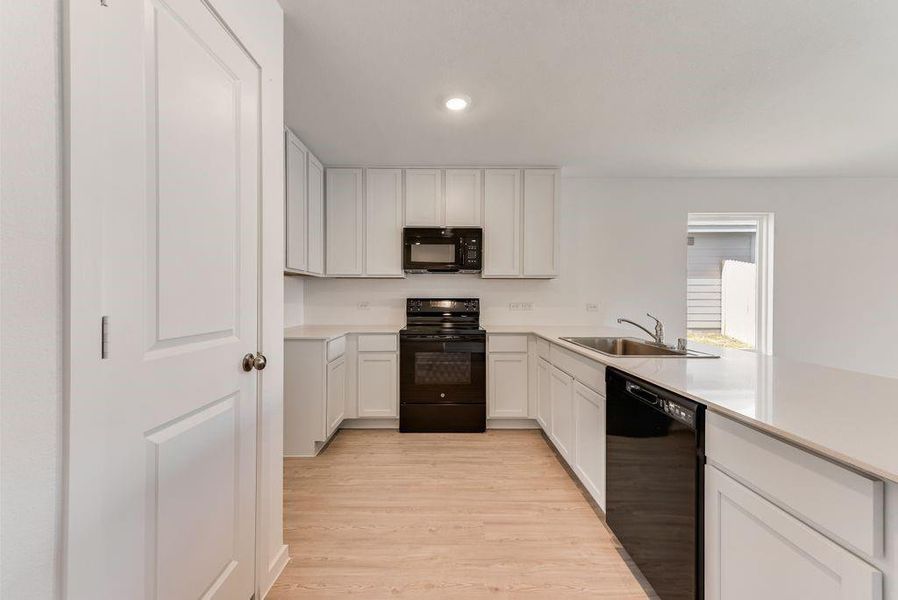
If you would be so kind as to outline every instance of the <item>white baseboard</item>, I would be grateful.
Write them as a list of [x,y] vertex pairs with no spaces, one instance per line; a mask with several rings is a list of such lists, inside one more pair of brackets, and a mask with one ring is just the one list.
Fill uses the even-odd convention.
[[260,590],[260,598],[264,599],[268,594],[276,581],[283,571],[290,559],[289,553],[289,549],[287,545],[283,545],[269,564],[269,569],[267,581],[263,590]]
[[497,419],[487,419],[487,429],[541,429],[538,423],[535,419],[521,418],[505,418]]

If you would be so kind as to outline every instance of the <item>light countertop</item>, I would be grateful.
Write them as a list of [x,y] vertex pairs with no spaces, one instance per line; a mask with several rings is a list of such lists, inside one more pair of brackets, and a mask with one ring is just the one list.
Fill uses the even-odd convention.
[[349,333],[376,334],[397,334],[405,325],[338,325],[304,325],[285,328],[285,340],[329,340],[341,337]]
[[[759,355],[753,352],[696,346],[701,350],[721,355],[719,359],[688,358],[611,357],[558,339],[562,337],[617,336],[644,337],[636,330],[589,326],[481,325],[490,334],[533,334],[605,365],[611,366],[705,405],[712,411],[734,419],[816,453],[875,476],[898,483],[898,380],[785,359]],[[397,333],[402,326],[315,326],[292,327],[285,331],[285,339],[331,339],[347,333]]]

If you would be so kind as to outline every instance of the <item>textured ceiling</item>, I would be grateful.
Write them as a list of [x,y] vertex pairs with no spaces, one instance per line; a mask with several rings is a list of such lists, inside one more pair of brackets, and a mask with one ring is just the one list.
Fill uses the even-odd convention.
[[[860,0],[280,0],[286,11],[286,121],[326,164],[508,164],[565,166],[567,173],[624,176],[898,176],[898,1]],[[453,91],[472,96],[470,111],[451,115],[440,102]]]

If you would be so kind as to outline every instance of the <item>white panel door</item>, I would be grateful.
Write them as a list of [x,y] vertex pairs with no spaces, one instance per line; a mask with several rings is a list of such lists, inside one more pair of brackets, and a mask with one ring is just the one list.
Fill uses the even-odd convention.
[[551,437],[560,453],[569,463],[573,465],[574,451],[573,379],[567,374],[553,366],[550,371],[551,423]]
[[557,232],[558,202],[560,198],[560,179],[558,169],[525,169],[524,174],[523,209],[523,277],[553,277],[557,275],[558,261],[558,245]]
[[604,511],[605,505],[605,401],[604,397],[575,380],[573,390],[575,434],[575,459],[574,470],[586,488]]
[[325,239],[324,222],[324,168],[315,156],[309,153],[308,160],[308,269],[309,274],[324,275],[324,243]]
[[527,354],[519,353],[490,353],[488,359],[489,401],[489,414],[490,418],[501,417],[523,418],[527,416],[528,393],[527,388]]
[[481,198],[482,194],[481,169],[447,169],[446,174],[446,211],[445,224],[451,227],[457,226],[462,227],[480,227],[482,220],[482,205]]
[[307,163],[308,151],[295,135],[287,129],[286,137],[286,269],[300,271],[306,271],[308,267],[308,190]]
[[551,365],[544,358],[537,358],[537,419],[544,432],[551,435]]
[[326,254],[327,274],[335,276],[362,276],[363,257],[364,217],[363,192],[363,177],[361,169],[343,168],[328,168],[326,172]]
[[[70,4],[70,121],[72,265],[88,254],[99,258],[90,268],[101,273],[100,285],[85,291],[78,273],[72,273],[72,339],[98,341],[78,348],[73,341],[69,433],[65,587],[67,599],[173,599],[246,600],[254,593],[257,371],[243,372],[240,359],[258,348],[258,267],[260,187],[260,72],[257,64],[208,4],[191,0],[138,2],[75,2]],[[100,360],[100,314],[108,316],[108,354]]]
[[444,208],[442,184],[442,171],[438,169],[406,169],[405,226],[440,226],[444,224]]
[[882,573],[711,465],[705,468],[705,597],[709,600],[790,600],[800,598],[820,600],[880,600],[882,596]]
[[398,417],[398,356],[396,352],[359,352],[358,357],[358,417],[379,417],[383,418]]
[[344,417],[345,411],[346,389],[346,370],[345,357],[342,357],[327,364],[326,385],[326,433],[328,437],[338,428]]
[[403,276],[402,257],[402,169],[366,169],[366,235],[365,274],[369,276],[388,276],[399,277]]
[[483,232],[484,240],[482,277],[517,277],[521,275],[521,182],[520,171],[515,169],[487,169],[484,175],[484,213]]

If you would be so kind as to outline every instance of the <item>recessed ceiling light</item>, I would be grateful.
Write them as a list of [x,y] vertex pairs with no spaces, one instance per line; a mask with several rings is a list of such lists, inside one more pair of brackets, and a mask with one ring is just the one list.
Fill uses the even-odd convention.
[[456,95],[448,98],[445,102],[446,108],[455,112],[462,111],[468,108],[470,104],[470,97],[462,95]]

